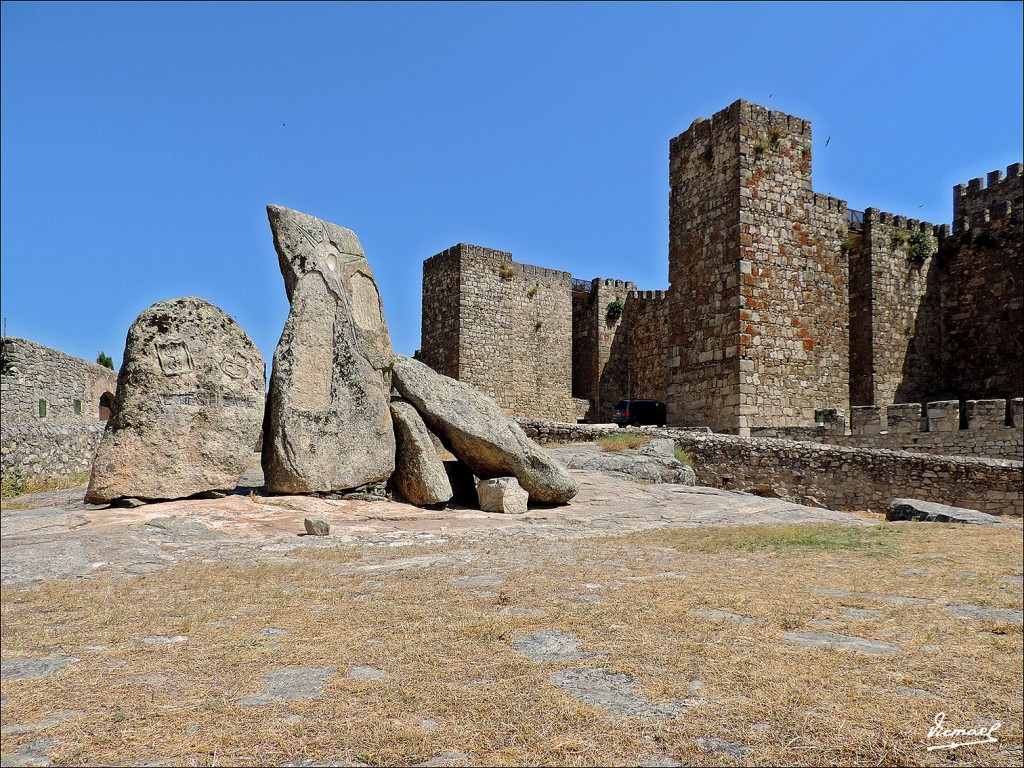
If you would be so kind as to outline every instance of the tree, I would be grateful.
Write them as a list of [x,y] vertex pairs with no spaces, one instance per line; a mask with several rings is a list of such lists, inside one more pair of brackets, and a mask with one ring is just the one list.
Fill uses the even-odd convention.
[[111,357],[107,355],[101,350],[98,355],[96,360],[97,364],[112,370],[113,368],[113,362]]

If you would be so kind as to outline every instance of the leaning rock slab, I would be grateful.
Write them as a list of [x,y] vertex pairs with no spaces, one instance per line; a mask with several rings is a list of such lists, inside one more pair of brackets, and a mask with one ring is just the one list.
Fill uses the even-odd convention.
[[444,438],[454,454],[480,478],[514,476],[528,493],[530,501],[541,503],[565,503],[577,494],[579,488],[565,468],[546,455],[498,405],[494,400],[463,383],[437,373],[418,361],[396,354],[394,366],[394,384],[402,396],[413,404],[428,426]]
[[158,303],[141,313],[129,330],[114,405],[95,459],[86,498],[89,503],[103,503],[126,497],[141,499],[177,499],[208,491],[234,489],[249,463],[263,417],[265,364],[255,344],[230,316],[199,297],[186,297]]
[[435,440],[412,405],[406,401],[395,400],[390,405],[396,439],[396,464],[393,479],[395,486],[405,499],[416,506],[427,506],[446,503],[452,498],[453,492],[443,461],[435,447]]
[[947,523],[960,523],[986,525],[1000,524],[1004,521],[999,517],[971,509],[949,506],[937,503],[903,498],[896,498],[890,505],[886,514],[886,521],[917,521]]
[[521,487],[515,477],[504,477],[481,480],[476,487],[480,509],[487,512],[496,512],[508,514],[523,514],[527,512],[528,506],[528,494]]
[[331,492],[351,489],[386,480],[394,470],[395,440],[389,406],[392,349],[379,292],[357,236],[352,231],[293,210],[270,205],[268,215],[291,308],[273,362],[265,421],[262,460],[267,490],[273,493]]

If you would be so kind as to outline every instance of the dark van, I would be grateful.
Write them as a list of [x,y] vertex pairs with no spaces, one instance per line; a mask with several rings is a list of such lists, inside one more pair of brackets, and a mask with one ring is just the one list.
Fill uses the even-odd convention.
[[643,425],[656,425],[660,427],[664,426],[666,422],[666,404],[660,401],[647,399],[629,399],[619,401],[614,408],[613,422],[620,426]]

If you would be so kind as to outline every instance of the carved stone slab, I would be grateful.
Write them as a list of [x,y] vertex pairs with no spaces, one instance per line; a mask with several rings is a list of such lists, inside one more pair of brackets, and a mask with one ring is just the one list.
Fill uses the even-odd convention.
[[186,297],[158,303],[141,313],[129,330],[115,400],[104,436],[95,458],[86,500],[92,503],[102,503],[125,497],[154,500],[182,498],[206,491],[234,489],[252,457],[262,419],[264,399],[265,363],[255,344],[230,316],[199,297]]
[[377,286],[359,240],[352,231],[293,210],[270,205],[268,215],[291,309],[274,356],[264,427],[262,462],[268,491],[275,493],[329,492],[350,489],[389,478],[395,466],[395,440],[389,406],[393,352]]

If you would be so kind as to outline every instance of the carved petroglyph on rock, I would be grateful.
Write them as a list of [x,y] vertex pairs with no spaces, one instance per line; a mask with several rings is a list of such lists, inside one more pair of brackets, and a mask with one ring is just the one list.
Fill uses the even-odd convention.
[[163,372],[168,375],[175,375],[192,371],[194,367],[191,352],[187,344],[181,340],[173,340],[154,344],[159,363]]
[[261,424],[265,365],[256,345],[227,314],[200,298],[190,297],[161,302],[143,312],[129,330],[116,396],[106,431],[95,458],[87,498],[92,503],[108,502],[119,498],[172,499],[207,491],[233,489],[248,464]]

